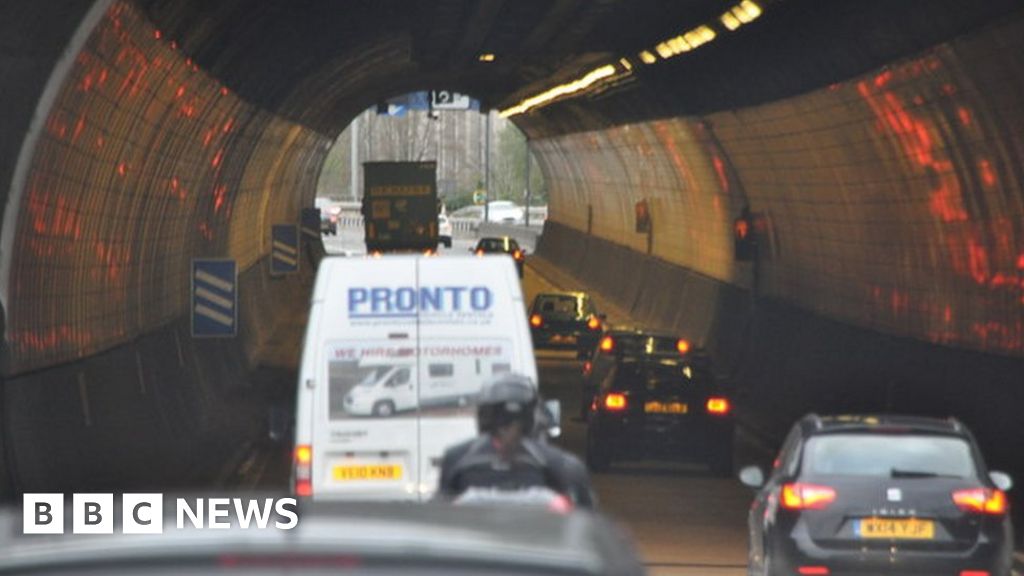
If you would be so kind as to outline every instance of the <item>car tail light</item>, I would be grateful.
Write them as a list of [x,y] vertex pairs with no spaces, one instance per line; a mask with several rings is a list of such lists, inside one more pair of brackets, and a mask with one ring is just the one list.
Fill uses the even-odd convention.
[[521,251],[522,250],[515,250],[513,254],[513,258],[516,260],[521,260],[523,259],[523,255]]
[[680,354],[685,354],[689,352],[690,348],[690,344],[687,340],[683,339],[679,339],[677,342],[677,349]]
[[706,406],[708,413],[716,415],[726,415],[731,411],[731,406],[727,398],[723,397],[712,397],[707,399]]
[[533,314],[530,318],[530,325],[533,327],[538,328],[543,325],[543,320],[541,316],[537,314]]
[[996,515],[1003,515],[1007,510],[1007,501],[1005,493],[999,489],[979,488],[953,491],[952,498],[956,504],[962,511]]
[[621,411],[627,409],[627,401],[626,396],[620,393],[610,393],[605,396],[604,406],[608,411]]
[[298,496],[312,496],[312,483],[311,485],[312,472],[311,467],[312,455],[311,445],[297,445],[295,451],[294,457],[295,463],[295,491]]
[[801,566],[797,568],[797,573],[801,575],[814,576],[827,576],[831,573],[828,568],[824,566]]
[[601,339],[599,346],[599,350],[606,353],[613,351],[614,347],[614,339],[610,336],[606,336]]
[[963,570],[958,574],[961,576],[991,576],[989,571],[983,570]]
[[781,503],[784,508],[794,510],[823,510],[836,500],[836,491],[831,487],[798,482],[783,484],[782,491]]
[[589,361],[585,361],[582,368],[582,372],[584,376],[588,376],[591,373],[592,369],[592,362],[588,360]]
[[587,325],[588,329],[592,330],[597,330],[601,328],[601,322],[599,318],[595,316],[591,316],[588,320]]
[[474,253],[478,256],[482,256],[484,253],[485,252],[481,249],[477,249]]

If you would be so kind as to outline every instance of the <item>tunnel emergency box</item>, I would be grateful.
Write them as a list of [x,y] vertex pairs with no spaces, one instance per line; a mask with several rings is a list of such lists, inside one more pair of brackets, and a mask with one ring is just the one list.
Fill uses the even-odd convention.
[[415,252],[436,251],[438,242],[438,202],[436,182],[436,161],[423,162],[367,162],[363,164],[364,176],[364,192],[362,204],[366,248],[368,252]]
[[502,255],[433,257],[415,255],[389,255],[359,259],[335,257],[322,260],[314,289],[299,372],[293,488],[296,494],[321,499],[426,500],[437,490],[440,460],[445,448],[476,435],[476,401],[483,384],[504,372],[517,372],[537,381],[537,372],[519,279],[512,260]]

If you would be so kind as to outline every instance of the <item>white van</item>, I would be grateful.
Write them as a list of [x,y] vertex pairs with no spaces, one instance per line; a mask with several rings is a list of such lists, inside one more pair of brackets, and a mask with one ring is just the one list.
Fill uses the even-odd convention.
[[440,457],[447,447],[476,435],[475,402],[482,383],[501,372],[519,372],[537,380],[536,366],[517,273],[510,259],[499,256],[480,257],[468,256],[429,257],[405,255],[358,259],[330,258],[322,260],[314,289],[299,374],[293,487],[297,495],[326,499],[424,500],[432,496],[438,481]]

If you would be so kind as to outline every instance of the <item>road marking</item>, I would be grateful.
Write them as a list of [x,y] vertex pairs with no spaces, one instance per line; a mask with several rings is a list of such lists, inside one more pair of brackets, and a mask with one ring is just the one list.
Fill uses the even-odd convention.
[[275,240],[273,243],[273,247],[275,250],[279,250],[289,255],[294,256],[297,254],[297,250],[292,246],[281,241]]
[[196,279],[207,283],[221,290],[229,292],[233,291],[233,283],[226,281],[203,270],[198,270],[195,275]]
[[202,287],[197,287],[195,293],[197,297],[202,298],[220,306],[230,309],[233,308],[234,304],[233,300],[226,298],[207,289]]
[[296,265],[297,261],[295,258],[290,257],[286,255],[275,252],[273,258],[284,263],[292,266]]
[[233,317],[226,315],[207,306],[200,304],[195,307],[196,313],[211,319],[226,326],[232,326],[234,322]]

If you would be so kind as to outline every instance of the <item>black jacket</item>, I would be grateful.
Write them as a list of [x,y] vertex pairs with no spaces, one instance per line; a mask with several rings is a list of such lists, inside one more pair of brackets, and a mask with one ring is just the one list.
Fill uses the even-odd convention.
[[499,455],[489,435],[481,435],[476,438],[449,448],[442,457],[439,494],[445,497],[454,498],[470,488],[493,488],[501,490],[519,490],[535,487],[545,487],[569,497],[577,507],[593,507],[595,503],[588,474],[584,465],[573,455],[554,446],[530,439],[524,439],[519,451],[507,462]]

